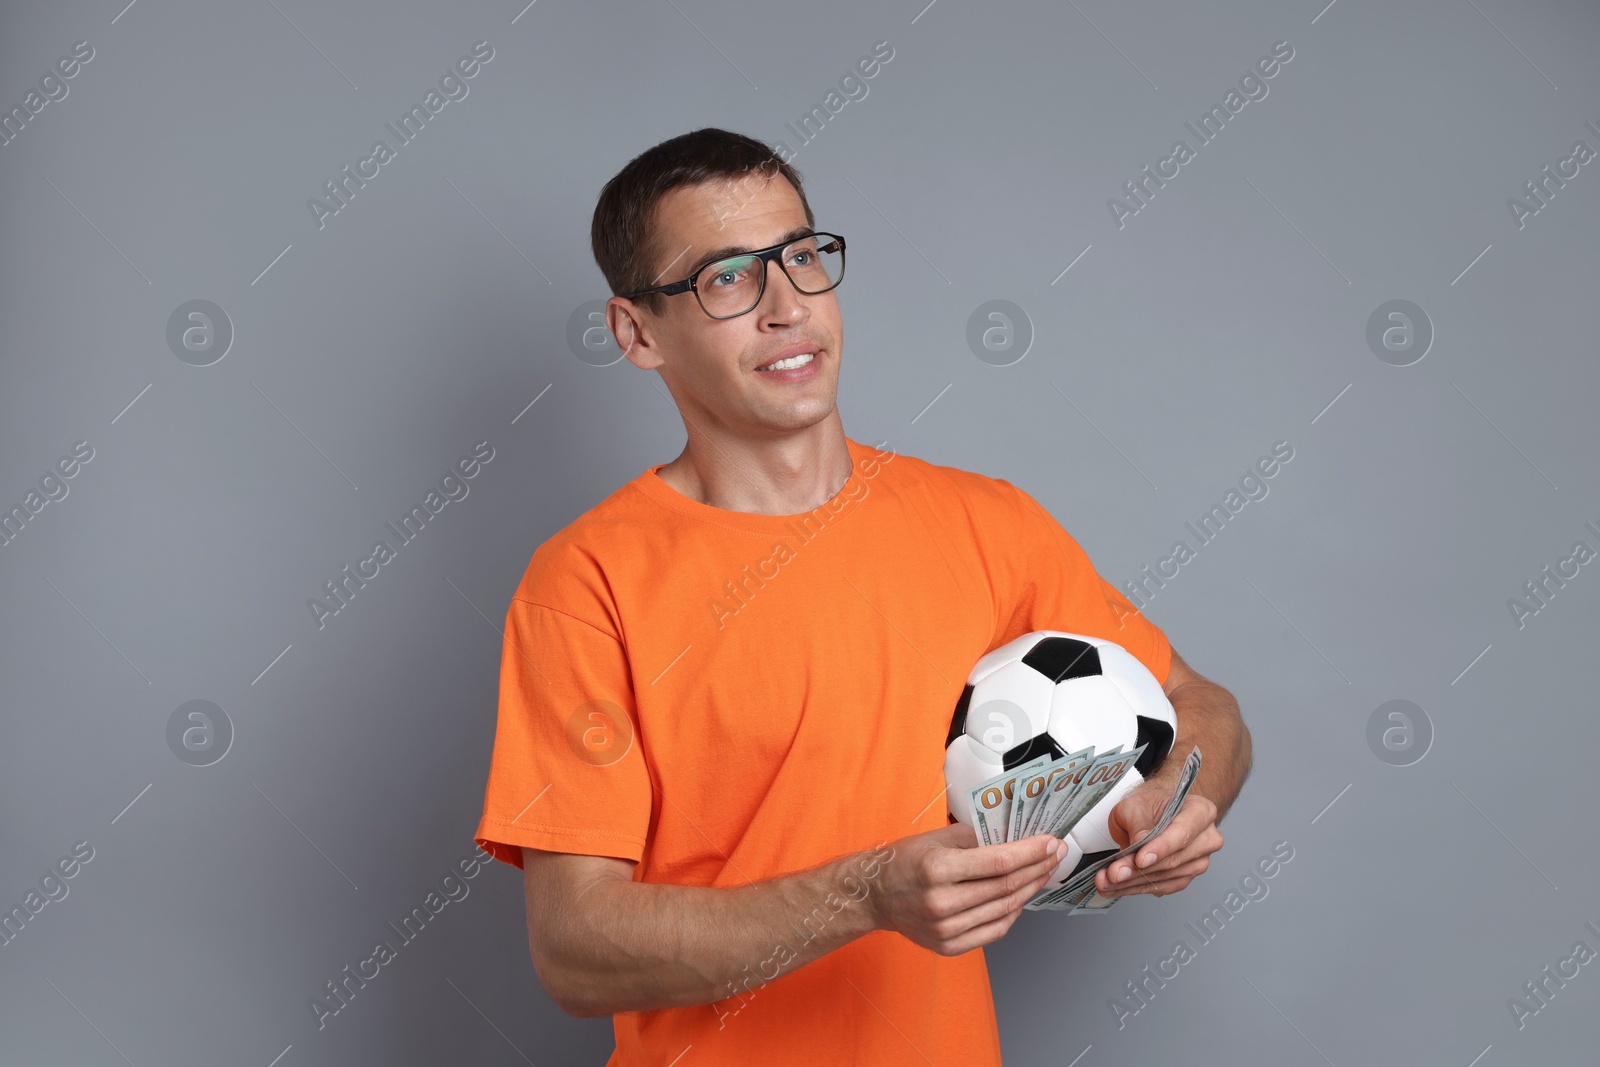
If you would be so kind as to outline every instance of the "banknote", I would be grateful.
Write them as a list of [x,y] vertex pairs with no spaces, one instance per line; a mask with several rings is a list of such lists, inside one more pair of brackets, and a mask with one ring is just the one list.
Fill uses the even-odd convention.
[[1069,794],[1081,778],[1079,771],[1087,766],[1094,758],[1094,746],[1089,746],[1077,752],[1067,753],[1048,765],[1044,791],[1030,811],[1027,821],[1022,830],[1022,836],[1049,832],[1051,816],[1062,798]]
[[[1061,804],[1053,816],[1050,832],[1059,837],[1065,837],[1085,814],[1101,801],[1133,767],[1146,747],[1142,745],[1125,754],[1119,746],[1094,757],[1088,765],[1077,773],[1079,780],[1072,792]],[[1078,898],[1068,899],[1064,886],[1041,890],[1026,906],[1035,909],[1061,907],[1071,908],[1079,902]]]
[[1032,815],[1031,825],[1025,829],[1025,833],[1050,833],[1058,837],[1064,836],[1064,832],[1057,833],[1057,816],[1065,804],[1079,787],[1091,768],[1096,756],[1093,745],[1060,758],[1060,770],[1050,781],[1044,794]]
[[1064,835],[1114,787],[1135,764],[1147,746],[1141,745],[1124,754],[1119,747],[1095,758],[1078,787],[1057,813],[1053,831]]
[[1010,833],[1012,818],[1020,799],[1017,789],[1019,783],[1030,774],[1043,768],[1049,761],[1047,757],[1039,757],[1024,764],[1020,765],[1001,777],[1000,789],[1003,795],[999,826],[999,841],[1015,840]]
[[1016,781],[1020,777],[1043,766],[1048,760],[1044,757],[1040,757],[1028,763],[1004,772],[978,785],[970,791],[969,800],[974,828],[981,844],[998,844],[1009,840],[1009,827]]
[[1094,878],[1096,872],[1136,852],[1138,848],[1166,829],[1176,815],[1192,785],[1201,763],[1200,749],[1196,745],[1187,757],[1180,771],[1179,779],[1160,816],[1152,829],[1136,841],[1077,873],[1063,889],[1087,886],[1089,891],[1078,898],[1083,901],[1093,892]]
[[1030,902],[1024,906],[1026,910],[1041,910],[1062,911],[1073,913],[1076,909],[1076,905],[1068,901],[1055,899],[1049,896],[1045,896]]
[[1092,879],[1087,888],[1074,878],[1068,883],[1040,895],[1024,907],[1036,907],[1040,909],[1073,911],[1087,899],[1094,891]]
[[1016,841],[1025,837],[1051,782],[1061,773],[1062,759],[1058,757],[1021,776],[1016,780],[1007,840]]
[[1079,871],[1063,886],[1041,899],[1041,903],[1069,903],[1075,907],[1092,903],[1092,897],[1108,903],[1096,904],[1092,910],[1101,910],[1114,902],[1116,898],[1104,898],[1095,888],[1095,876],[1098,871],[1136,852],[1140,847],[1165,830],[1177,813],[1192,785],[1201,763],[1200,749],[1196,745],[1186,758],[1180,772],[1179,779],[1158,820],[1149,832],[1127,846]]
[[997,827],[991,827],[991,818],[997,819],[1003,795],[1001,790],[986,783],[969,791],[969,808],[971,815],[971,824],[977,835],[980,845],[990,845],[999,843]]
[[[1043,756],[996,776],[969,791],[972,822],[982,844],[998,844],[1042,832],[1062,838],[1115,787],[1143,754],[1145,745],[1124,754],[1120,746],[1099,754],[1090,746],[1051,760]],[[1195,745],[1184,762],[1177,783],[1154,827],[1137,841],[1075,873],[1064,885],[1044,890],[1024,906],[1029,910],[1067,911],[1072,914],[1095,914],[1105,912],[1122,898],[1102,896],[1095,887],[1095,874],[1119,859],[1125,858],[1167,828],[1184,802],[1200,766],[1200,749]]]
[[1105,897],[1096,891],[1069,912],[1074,915],[1102,913],[1117,903],[1120,897]]

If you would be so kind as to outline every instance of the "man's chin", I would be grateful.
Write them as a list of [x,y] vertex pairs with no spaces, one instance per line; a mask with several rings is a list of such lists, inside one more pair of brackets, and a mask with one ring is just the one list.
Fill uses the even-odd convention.
[[834,414],[835,406],[831,396],[826,404],[811,402],[770,407],[761,407],[751,412],[751,421],[771,431],[785,433],[803,431],[824,422]]

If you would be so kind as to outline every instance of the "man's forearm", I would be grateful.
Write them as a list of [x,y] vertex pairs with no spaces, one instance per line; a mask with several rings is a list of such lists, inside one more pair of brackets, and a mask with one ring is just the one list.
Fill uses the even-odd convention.
[[1191,790],[1209,799],[1217,806],[1219,821],[1240,791],[1251,766],[1252,752],[1250,736],[1241,719],[1237,702],[1228,690],[1207,680],[1183,684],[1168,695],[1177,717],[1177,730],[1169,757],[1150,781],[1168,789],[1176,785],[1184,758],[1196,744],[1202,751],[1202,764]]
[[577,1015],[596,1015],[714,1003],[737,995],[748,996],[761,986],[877,928],[871,895],[883,865],[894,857],[892,844],[849,855],[811,869],[734,888],[679,886],[610,879],[594,884],[557,924],[549,962],[563,1007]]

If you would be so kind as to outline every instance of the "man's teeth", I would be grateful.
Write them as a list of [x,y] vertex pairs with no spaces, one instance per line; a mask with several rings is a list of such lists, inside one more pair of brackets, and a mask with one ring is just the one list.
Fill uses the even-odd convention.
[[779,370],[792,369],[809,363],[815,356],[811,353],[803,353],[791,358],[778,361],[758,369],[763,370]]

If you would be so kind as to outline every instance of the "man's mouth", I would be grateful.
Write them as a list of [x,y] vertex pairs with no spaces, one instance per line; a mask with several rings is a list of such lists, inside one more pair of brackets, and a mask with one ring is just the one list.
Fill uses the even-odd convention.
[[804,365],[812,361],[820,351],[816,345],[797,345],[785,350],[775,359],[756,368],[757,371],[782,370],[793,369]]

